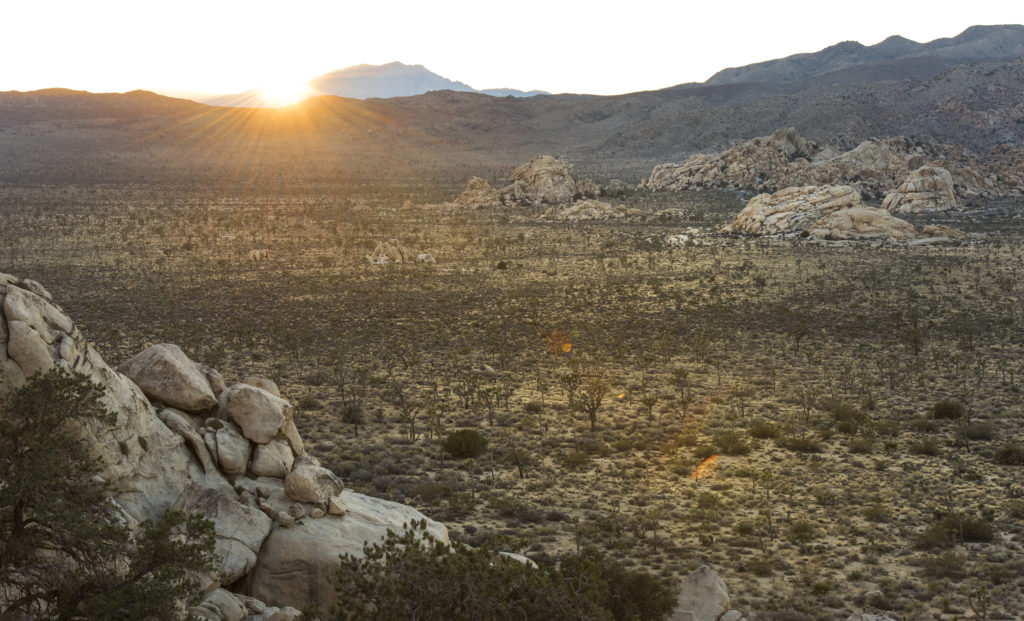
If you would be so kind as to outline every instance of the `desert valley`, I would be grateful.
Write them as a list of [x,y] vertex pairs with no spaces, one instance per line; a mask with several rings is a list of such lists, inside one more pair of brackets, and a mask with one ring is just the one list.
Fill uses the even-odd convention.
[[[216,100],[213,105],[141,91],[101,94],[59,89],[0,93],[0,402],[52,367],[84,374],[103,386],[114,422],[92,421],[74,427],[100,461],[99,474],[131,529],[171,508],[199,512],[214,522],[216,559],[198,585],[200,594],[171,613],[209,619],[390,618],[381,600],[359,609],[354,578],[335,579],[345,553],[356,565],[370,544],[418,519],[438,541],[496,553],[491,566],[546,576],[591,552],[603,559],[606,583],[560,618],[731,621],[1024,619],[1024,40],[1024,26],[975,26],[955,37],[921,44],[896,36],[869,47],[847,41],[821,51],[721,71],[706,82],[615,96],[449,90],[382,98],[337,71],[321,88],[353,88],[360,98],[326,94],[283,108],[243,107],[251,100]],[[11,606],[29,588],[8,577],[27,571],[0,563],[0,619],[46,618],[48,608]],[[0,483],[0,536],[13,542],[14,488]],[[510,607],[490,618],[546,618]],[[421,68],[389,67],[430,85]],[[456,618],[485,618],[468,605]],[[408,608],[399,618],[436,618]]]

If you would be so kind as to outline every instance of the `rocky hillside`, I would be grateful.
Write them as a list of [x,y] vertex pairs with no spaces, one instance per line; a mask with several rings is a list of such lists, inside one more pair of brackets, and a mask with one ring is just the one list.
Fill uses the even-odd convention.
[[[219,578],[209,577],[207,600],[190,612],[204,619],[296,619],[299,609],[312,604],[325,609],[335,598],[330,579],[342,553],[361,554],[364,542],[382,540],[388,528],[400,532],[403,524],[425,517],[409,507],[344,490],[340,479],[307,454],[294,424],[292,405],[280,397],[274,382],[254,377],[228,386],[217,371],[192,361],[175,345],[154,345],[122,364],[120,373],[105,363],[40,283],[0,273],[0,336],[1,394],[24,383],[27,377],[55,366],[86,375],[106,390],[105,404],[118,417],[113,428],[98,423],[86,432],[104,466],[103,477],[120,490],[114,500],[131,520],[157,519],[167,509],[176,508],[201,512],[215,523]],[[428,519],[428,533],[447,543],[447,528]]]
[[804,53],[736,68],[722,70],[707,80],[706,84],[767,83],[797,82],[831,75],[830,82],[863,82],[913,77],[918,78],[929,77],[960,64],[1011,60],[1024,54],[1024,25],[1000,25],[995,26],[972,26],[956,37],[939,39],[922,44],[897,35],[892,36],[877,44],[868,46],[852,41],[842,42],[814,53]]

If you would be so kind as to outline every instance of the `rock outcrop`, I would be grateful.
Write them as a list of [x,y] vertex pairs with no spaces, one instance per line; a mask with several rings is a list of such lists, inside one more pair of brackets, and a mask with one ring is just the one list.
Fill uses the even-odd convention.
[[866,198],[881,199],[901,185],[912,172],[926,165],[945,168],[950,174],[950,184],[956,194],[965,198],[992,197],[1021,194],[1024,190],[1024,174],[1007,163],[1024,157],[1007,149],[981,160],[973,160],[964,156],[962,149],[935,143],[924,143],[901,136],[865,140],[852,149],[842,152],[807,141],[792,128],[778,130],[771,135],[748,140],[717,154],[695,154],[681,163],[668,163],[655,166],[650,176],[641,182],[639,188],[648,190],[727,189],[772,193],[786,187],[817,185],[852,185]]
[[501,202],[507,206],[537,205],[544,204],[554,205],[571,203],[578,198],[596,196],[600,193],[601,187],[591,180],[578,178],[573,171],[573,165],[549,155],[545,155],[536,158],[514,170],[510,178],[510,184],[500,190]]
[[372,253],[366,257],[369,262],[374,265],[385,265],[393,263],[404,263],[411,262],[415,256],[412,252],[408,250],[396,239],[389,239],[378,243]]
[[756,235],[802,236],[823,239],[868,239],[885,238],[899,240],[911,239],[915,234],[912,225],[882,210],[864,206],[858,192],[849,186],[806,186],[783,189],[773,194],[761,194],[751,199],[726,232]]
[[572,204],[560,205],[548,209],[536,219],[542,221],[569,222],[616,219],[639,215],[639,211],[635,209],[630,209],[621,204],[615,206],[606,202],[593,199],[587,199]]
[[960,206],[954,190],[953,178],[946,169],[934,166],[924,166],[917,169],[893,192],[887,195],[882,204],[882,208],[890,212],[903,215],[930,212],[954,210]]
[[478,177],[473,177],[468,182],[462,194],[455,200],[455,204],[464,207],[468,207],[476,209],[488,207],[497,207],[501,205],[501,193],[495,189],[485,180]]
[[[382,540],[388,529],[400,531],[405,523],[425,518],[412,508],[342,490],[342,480],[305,454],[289,403],[278,395],[276,385],[253,378],[225,389],[219,373],[188,359],[175,345],[156,346],[125,364],[165,406],[158,411],[137,383],[108,367],[40,284],[0,273],[0,364],[4,365],[0,394],[24,384],[32,374],[56,366],[85,375],[105,388],[104,405],[117,416],[113,426],[97,423],[81,430],[104,465],[102,476],[118,491],[113,500],[136,522],[158,519],[168,508],[198,511],[214,522],[218,560],[217,575],[208,577],[206,599],[189,610],[198,617],[208,619],[261,620],[298,618],[298,609],[313,604],[325,609],[335,598],[330,582],[341,553],[362,554],[363,543]],[[446,528],[428,519],[428,532],[443,543],[448,541]],[[247,585],[253,598],[216,588],[222,585]]]

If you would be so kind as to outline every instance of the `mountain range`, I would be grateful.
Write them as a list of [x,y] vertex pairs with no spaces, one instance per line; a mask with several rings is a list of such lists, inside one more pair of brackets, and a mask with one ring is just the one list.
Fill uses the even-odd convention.
[[842,43],[818,52],[721,72],[707,82],[616,96],[557,95],[511,98],[447,89],[415,96],[364,99],[319,96],[285,110],[215,107],[140,91],[121,94],[95,94],[63,90],[0,93],[0,182],[29,183],[269,183],[326,183],[426,179],[459,183],[476,174],[500,182],[517,165],[545,152],[571,160],[581,172],[599,179],[613,177],[636,181],[656,164],[682,160],[696,152],[715,152],[782,127],[795,127],[805,138],[845,150],[870,137],[899,135],[954,144],[980,156],[997,147],[1024,147],[1024,26],[978,26],[952,38],[921,44],[893,37],[876,46]]
[[[497,97],[529,97],[547,93],[539,90],[527,91],[506,88],[477,90],[465,83],[448,79],[433,72],[421,65],[407,65],[400,62],[394,62],[382,65],[363,64],[335,71],[313,78],[310,82],[313,91],[321,95],[333,95],[346,98],[363,99],[404,97],[444,90],[479,93]],[[239,107],[275,107],[265,102],[258,91],[251,90],[235,95],[203,96],[197,97],[196,101],[213,105]]]

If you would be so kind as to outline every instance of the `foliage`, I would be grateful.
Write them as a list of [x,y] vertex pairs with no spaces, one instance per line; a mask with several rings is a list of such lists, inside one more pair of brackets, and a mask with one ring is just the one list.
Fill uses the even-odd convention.
[[944,399],[934,404],[931,409],[931,414],[934,419],[958,419],[964,416],[966,410],[964,404],[957,400],[953,399]]
[[488,442],[487,438],[478,431],[471,429],[460,429],[450,434],[445,440],[443,448],[445,452],[458,459],[473,458],[480,456],[487,450]]
[[116,506],[108,500],[110,486],[97,476],[101,465],[77,430],[87,425],[108,422],[113,418],[101,405],[102,389],[82,376],[73,376],[57,368],[35,376],[0,401],[0,539],[0,617],[22,613],[46,618],[82,617],[112,619],[177,619],[179,601],[196,594],[197,584],[191,572],[209,571],[213,563],[213,526],[202,518],[169,511],[156,523],[144,522],[133,541]]
[[363,558],[345,554],[334,582],[341,603],[333,607],[328,618],[341,620],[372,619],[466,620],[475,619],[662,619],[671,611],[675,601],[671,591],[654,577],[628,570],[591,549],[563,556],[557,565],[534,567],[505,557],[486,546],[473,549],[449,546],[430,537],[425,520],[411,524],[401,535],[390,532],[382,543],[365,545]]
[[995,451],[994,458],[997,463],[1005,465],[1024,465],[1024,443],[1017,441],[1008,441],[1001,446]]
[[915,542],[918,548],[925,549],[940,547],[947,547],[968,542],[986,542],[993,541],[997,534],[995,528],[989,520],[981,516],[974,516],[960,512],[946,513],[942,514],[919,535]]

